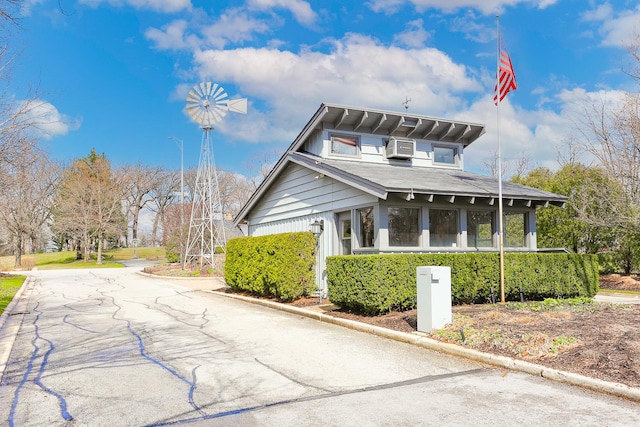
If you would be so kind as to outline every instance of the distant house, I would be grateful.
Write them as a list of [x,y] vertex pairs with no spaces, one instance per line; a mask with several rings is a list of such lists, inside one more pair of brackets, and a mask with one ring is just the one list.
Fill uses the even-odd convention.
[[[463,171],[464,149],[485,133],[484,125],[459,121],[434,118],[402,112],[391,112],[323,103],[236,217],[235,224],[245,223],[249,235],[256,236],[296,231],[308,231],[313,223],[322,223],[323,230],[318,239],[317,281],[320,288],[326,290],[325,258],[332,255],[374,253],[495,251],[499,250],[498,221],[498,179]],[[564,204],[567,197],[512,183],[503,182],[503,210],[505,221],[505,249],[512,251],[536,251],[536,207]]]

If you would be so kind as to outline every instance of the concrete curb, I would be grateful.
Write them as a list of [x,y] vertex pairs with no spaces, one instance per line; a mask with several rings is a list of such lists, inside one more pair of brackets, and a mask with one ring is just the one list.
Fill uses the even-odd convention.
[[507,357],[486,353],[456,345],[442,342],[429,338],[424,334],[419,332],[409,333],[400,332],[347,319],[338,318],[308,309],[291,306],[275,302],[215,291],[208,291],[214,294],[303,316],[323,322],[334,324],[358,331],[374,334],[384,338],[419,346],[427,349],[468,359],[497,367],[525,373],[615,396],[631,400],[640,403],[640,388],[635,388],[619,383],[604,381],[569,372],[562,371]]
[[0,384],[3,378],[10,355],[24,317],[24,313],[22,314],[22,318],[8,329],[7,323],[10,315],[13,315],[17,305],[23,301],[23,298],[29,298],[24,293],[27,288],[30,287],[34,279],[30,276],[27,277],[18,291],[14,296],[12,300],[0,316]]
[[202,281],[208,281],[217,282],[222,281],[221,285],[222,283],[225,287],[224,279],[220,277],[211,277],[213,276],[205,277],[192,277],[170,276],[165,276],[147,273],[143,271],[137,271],[136,274],[146,277],[157,279],[172,280],[179,280]]

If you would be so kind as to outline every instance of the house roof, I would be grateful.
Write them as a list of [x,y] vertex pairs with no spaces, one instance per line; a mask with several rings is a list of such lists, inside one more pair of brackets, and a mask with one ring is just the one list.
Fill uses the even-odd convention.
[[[326,159],[299,152],[304,143],[315,130],[324,129],[359,132],[363,133],[461,143],[465,148],[485,133],[484,125],[467,122],[434,118],[415,114],[393,112],[323,103],[308,122],[235,218],[234,223],[240,223],[278,176],[289,162],[294,162],[318,171],[325,170],[335,178],[384,199],[391,193],[406,193],[410,199],[412,194],[439,195],[477,197],[498,198],[497,180],[458,170],[420,168],[368,163],[363,163]],[[537,204],[544,203],[564,204],[565,197],[509,183],[503,183],[503,197],[509,192],[515,198],[529,200]]]
[[289,151],[295,151],[304,140],[303,136],[308,130],[326,128],[339,131],[350,131],[377,135],[424,139],[435,141],[462,143],[466,147],[486,132],[484,125],[462,121],[436,118],[415,114],[394,112],[333,104],[322,104],[289,149]]
[[[306,153],[298,152],[287,154],[290,161],[360,189],[381,199],[387,199],[390,194],[398,194],[410,201],[420,194],[431,200],[443,197],[452,202],[459,197],[479,199],[487,199],[491,205],[499,196],[498,179],[456,169],[416,167],[376,163],[354,162],[346,160],[326,159]],[[560,206],[566,202],[567,197],[534,188],[508,182],[502,182],[502,197],[512,202],[516,201],[525,202],[529,206],[552,204]]]

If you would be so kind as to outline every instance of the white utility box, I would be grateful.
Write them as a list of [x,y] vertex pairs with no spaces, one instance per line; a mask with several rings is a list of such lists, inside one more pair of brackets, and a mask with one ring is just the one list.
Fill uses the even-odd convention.
[[441,329],[447,324],[452,322],[451,274],[451,268],[443,266],[426,266],[422,267],[417,267],[417,331],[429,333],[435,329]]

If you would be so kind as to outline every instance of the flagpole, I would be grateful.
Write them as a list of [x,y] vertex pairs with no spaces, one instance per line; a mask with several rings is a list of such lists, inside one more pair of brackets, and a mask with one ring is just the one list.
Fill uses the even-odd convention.
[[[497,151],[498,161],[498,176],[499,222],[498,220],[499,228],[498,234],[499,236],[499,258],[501,303],[505,304],[505,292],[504,269],[504,235],[503,212],[502,187],[502,174],[501,151],[500,128],[499,109],[500,111],[500,100],[498,100],[496,107],[497,133],[497,143],[498,147]],[[497,61],[496,76],[498,88],[499,88],[500,64],[500,40],[499,15],[496,15],[497,43]],[[500,92],[498,92],[498,97],[500,97]]]

